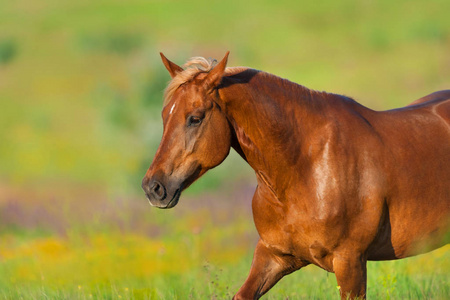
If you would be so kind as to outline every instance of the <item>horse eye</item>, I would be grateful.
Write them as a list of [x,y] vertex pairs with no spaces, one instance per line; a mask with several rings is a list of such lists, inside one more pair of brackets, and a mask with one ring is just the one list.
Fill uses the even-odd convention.
[[203,119],[197,116],[190,116],[188,119],[188,124],[186,125],[191,126],[197,126],[201,124],[202,120]]

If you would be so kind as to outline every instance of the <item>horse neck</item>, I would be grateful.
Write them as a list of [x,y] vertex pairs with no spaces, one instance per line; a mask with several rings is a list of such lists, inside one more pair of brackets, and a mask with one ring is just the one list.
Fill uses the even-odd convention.
[[327,97],[323,94],[269,74],[252,70],[247,70],[240,74],[224,77],[223,86],[219,91],[219,96],[235,134],[235,140],[232,144],[234,149],[245,159],[256,172],[258,180],[262,180],[274,189],[275,185],[280,190],[285,190],[289,183],[285,180],[289,178],[299,180],[302,172],[295,172],[295,174],[286,174],[287,170],[306,169],[309,163],[308,156],[308,148],[312,135],[317,135],[319,130],[327,123],[324,112],[329,106]]

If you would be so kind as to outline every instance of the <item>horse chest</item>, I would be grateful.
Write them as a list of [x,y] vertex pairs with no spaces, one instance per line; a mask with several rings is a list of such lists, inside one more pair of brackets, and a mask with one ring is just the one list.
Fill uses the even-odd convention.
[[260,237],[264,244],[280,255],[287,255],[313,263],[328,271],[332,271],[332,266],[333,250],[338,243],[337,239],[341,236],[342,229],[339,223],[333,222],[333,228],[329,228],[329,221],[335,217],[338,212],[319,213],[316,212],[312,214],[316,209],[307,212],[299,203],[303,203],[299,198],[296,203],[289,205],[280,202],[275,199],[268,193],[264,193],[261,188],[258,188],[253,199],[252,205],[255,225]]

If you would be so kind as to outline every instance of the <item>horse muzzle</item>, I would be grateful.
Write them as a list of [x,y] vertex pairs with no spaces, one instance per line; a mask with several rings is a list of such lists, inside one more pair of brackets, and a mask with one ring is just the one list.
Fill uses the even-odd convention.
[[142,187],[151,205],[160,208],[165,209],[174,207],[178,202],[181,194],[182,188],[181,186],[177,188],[172,188],[169,186],[165,186],[160,180],[154,179],[149,179],[145,176],[142,182]]

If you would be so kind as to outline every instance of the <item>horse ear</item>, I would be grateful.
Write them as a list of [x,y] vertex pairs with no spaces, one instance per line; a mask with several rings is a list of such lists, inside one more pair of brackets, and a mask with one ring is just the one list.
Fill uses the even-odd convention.
[[224,74],[227,63],[228,57],[230,52],[228,51],[225,55],[223,59],[211,70],[205,80],[209,88],[213,88],[217,87],[220,83]]
[[172,62],[165,57],[161,51],[160,53],[163,63],[168,71],[169,71],[170,76],[173,78],[179,73],[183,71],[183,68]]

